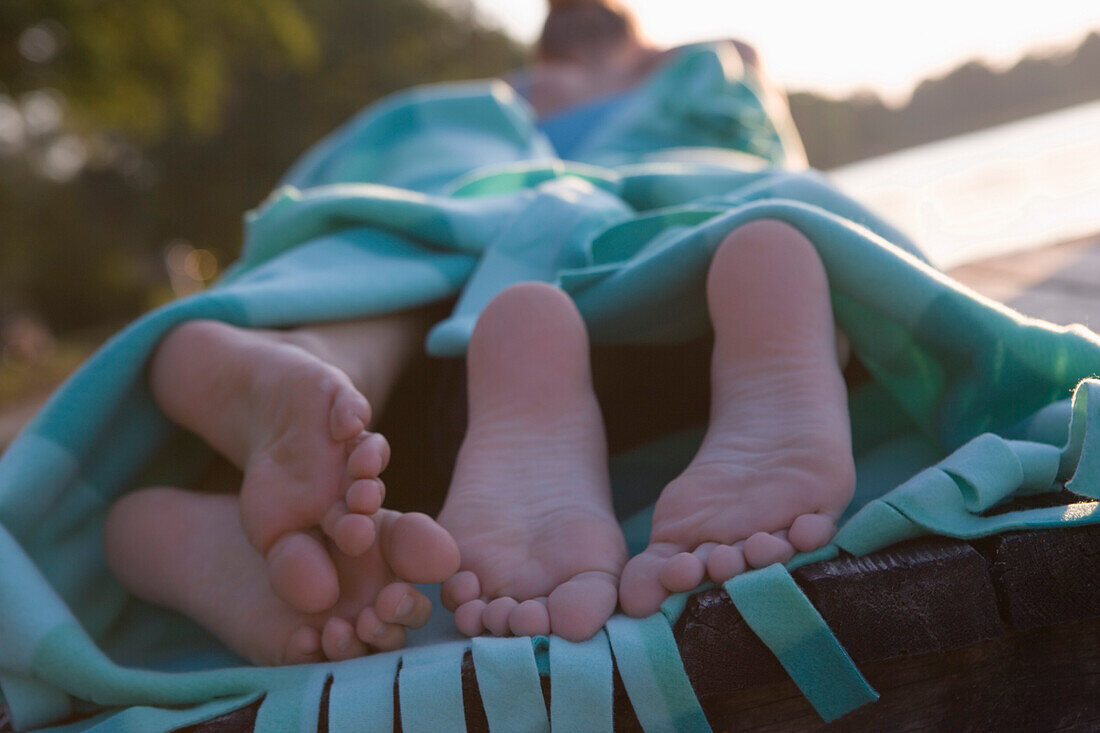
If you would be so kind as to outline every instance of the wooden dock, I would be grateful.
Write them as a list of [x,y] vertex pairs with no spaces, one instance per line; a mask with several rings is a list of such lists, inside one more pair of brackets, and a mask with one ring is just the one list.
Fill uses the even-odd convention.
[[1061,324],[1080,323],[1100,331],[1100,236],[978,261],[954,269],[948,274],[985,296],[1004,303],[1029,316]]

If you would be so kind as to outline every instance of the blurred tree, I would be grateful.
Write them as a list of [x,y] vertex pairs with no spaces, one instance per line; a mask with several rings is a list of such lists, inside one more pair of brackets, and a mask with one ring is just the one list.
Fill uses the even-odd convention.
[[150,151],[161,181],[150,194],[162,215],[156,235],[161,241],[180,236],[213,251],[223,263],[237,253],[242,212],[260,203],[286,168],[311,145],[373,100],[417,83],[494,76],[523,62],[522,50],[502,34],[480,27],[467,3],[449,11],[425,0],[391,0],[360,3],[343,0],[312,0],[309,13],[323,41],[320,62],[309,73],[275,73],[263,64],[243,64],[236,69],[235,93],[225,106],[224,128],[215,136],[172,135]]
[[171,243],[183,241],[211,252],[225,265],[239,248],[241,214],[264,198],[283,170],[307,147],[375,98],[415,83],[495,75],[522,62],[523,50],[507,37],[480,24],[468,0],[450,0],[445,8],[432,0],[238,0],[142,0],[141,4],[116,0],[6,0],[0,12],[0,311],[30,310],[43,316],[51,327],[60,331],[130,318],[168,292],[163,253]]
[[124,0],[8,0],[0,6],[0,77],[12,95],[46,87],[62,94],[71,113],[69,121],[91,130],[109,128],[154,139],[164,135],[172,121],[179,121],[195,132],[216,132],[222,103],[230,88],[230,77],[235,66],[260,60],[274,68],[306,68],[315,63],[319,54],[317,34],[294,0],[250,0],[241,3],[222,0],[143,0],[137,3]]
[[864,93],[840,100],[803,92],[789,94],[793,118],[802,133],[811,165],[826,169],[865,158],[1090,101],[1100,98],[1100,33],[1093,32],[1075,49],[1052,56],[1026,56],[1010,69],[995,71],[977,62],[967,62],[944,76],[921,82],[904,108],[887,107],[876,95]]

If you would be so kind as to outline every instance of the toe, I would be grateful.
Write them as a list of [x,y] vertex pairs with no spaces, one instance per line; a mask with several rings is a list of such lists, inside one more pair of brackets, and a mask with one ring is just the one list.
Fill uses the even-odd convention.
[[444,606],[448,610],[454,612],[462,605],[479,598],[481,594],[480,583],[475,573],[468,571],[462,571],[455,574],[442,584],[441,599]]
[[361,612],[356,620],[356,634],[361,641],[380,651],[389,651],[400,648],[405,644],[406,632],[404,627],[398,624],[390,624],[380,619],[374,608],[368,607]]
[[336,501],[331,505],[322,518],[320,525],[324,534],[330,537],[334,536],[336,522],[348,513],[348,509],[346,505],[343,501]]
[[375,478],[385,469],[390,457],[390,447],[385,437],[379,433],[368,433],[352,450],[347,463],[347,474],[350,479]]
[[492,600],[488,605],[483,617],[485,627],[496,636],[506,636],[510,633],[509,618],[512,612],[519,604],[515,599],[508,597],[503,597]]
[[385,495],[385,488],[381,479],[375,478],[359,479],[352,482],[348,488],[345,499],[348,509],[351,511],[363,514],[373,514],[381,508]]
[[331,537],[339,550],[348,555],[354,557],[361,556],[369,550],[374,542],[376,534],[375,524],[370,517],[362,514],[347,513],[336,521]]
[[548,597],[548,610],[552,632],[570,641],[582,641],[592,637],[614,612],[618,598],[618,579],[612,574],[601,571],[590,571],[579,575],[557,587]]
[[788,534],[788,540],[795,549],[801,552],[808,552],[819,548],[830,542],[836,531],[836,526],[834,520],[826,515],[816,513],[801,515],[794,520]]
[[736,575],[743,573],[746,569],[746,562],[742,542],[732,545],[718,545],[713,548],[708,557],[706,569],[710,579],[717,583],[723,583]]
[[388,624],[385,632],[377,635],[371,646],[382,652],[391,651],[402,648],[405,644],[407,639],[407,633],[405,627],[400,625]]
[[331,538],[341,552],[353,557],[357,557],[365,553],[374,543],[376,532],[374,521],[369,516],[349,512],[347,505],[339,500],[333,504],[323,518],[321,524],[323,532]]
[[455,624],[460,632],[471,637],[477,636],[483,633],[485,629],[484,618],[488,605],[484,600],[476,599],[462,604],[454,611]]
[[660,573],[668,559],[687,549],[666,543],[652,543],[645,551],[629,560],[623,570],[619,587],[619,599],[625,614],[638,618],[648,616],[658,611],[662,602],[668,597],[669,592],[660,582]]
[[334,400],[329,416],[329,425],[330,435],[333,440],[339,442],[345,442],[354,438],[367,427],[371,418],[371,411],[367,400],[355,389],[349,386],[340,391]]
[[273,590],[279,597],[301,612],[308,613],[318,613],[326,610],[335,604],[340,594],[336,569],[328,553],[317,537],[304,533],[290,533],[277,540],[266,555],[270,583]]
[[688,591],[696,587],[703,581],[706,571],[706,567],[703,560],[694,553],[683,552],[673,556],[667,560],[661,569],[658,576],[661,583],[667,590],[674,593]]
[[324,654],[322,649],[321,636],[317,630],[306,625],[297,629],[291,636],[287,644],[284,660],[286,664],[298,664],[319,663],[324,661]]
[[788,540],[786,532],[769,533],[765,532],[757,532],[745,540],[743,550],[745,562],[749,567],[760,568],[776,563],[785,563],[793,557],[795,550]]
[[706,566],[710,552],[719,544],[715,542],[705,542],[694,549],[692,553]]
[[380,591],[374,602],[375,612],[380,619],[388,623],[399,624],[409,628],[420,628],[429,620],[431,613],[431,601],[413,586],[407,583],[398,582],[389,584]]
[[452,536],[428,515],[419,513],[400,514],[383,510],[378,515],[382,521],[381,531],[383,555],[392,570],[399,578],[414,583],[439,583],[452,577],[459,569],[459,550]]
[[517,636],[525,636],[546,635],[550,633],[551,627],[548,609],[548,600],[544,598],[526,600],[515,607],[509,617],[509,626],[513,634]]
[[332,661],[340,661],[368,654],[368,647],[356,636],[356,632],[351,623],[342,618],[333,617],[326,622],[321,634],[321,647],[326,657]]

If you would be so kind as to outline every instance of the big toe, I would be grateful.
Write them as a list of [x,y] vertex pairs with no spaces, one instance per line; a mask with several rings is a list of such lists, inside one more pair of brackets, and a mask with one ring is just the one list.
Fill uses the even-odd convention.
[[320,613],[332,607],[338,599],[339,589],[337,571],[326,549],[315,536],[305,533],[288,533],[275,542],[266,555],[269,579],[272,589],[278,597],[303,613]]
[[380,513],[384,557],[396,576],[411,583],[438,583],[446,580],[455,574],[459,567],[459,550],[454,538],[428,515],[417,513],[402,514],[382,509]]
[[602,571],[590,571],[578,575],[554,589],[548,598],[547,607],[551,632],[570,641],[582,641],[592,637],[614,612],[618,597],[617,577]]

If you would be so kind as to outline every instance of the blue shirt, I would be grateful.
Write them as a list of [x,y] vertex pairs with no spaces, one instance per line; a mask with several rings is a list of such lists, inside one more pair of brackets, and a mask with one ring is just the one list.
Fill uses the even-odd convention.
[[574,151],[578,149],[590,133],[622,108],[637,91],[636,87],[600,97],[554,113],[537,122],[539,129],[548,137],[561,158],[569,159]]

